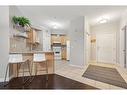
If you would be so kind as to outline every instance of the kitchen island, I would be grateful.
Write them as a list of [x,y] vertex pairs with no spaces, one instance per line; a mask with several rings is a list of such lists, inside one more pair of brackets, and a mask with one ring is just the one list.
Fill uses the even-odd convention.
[[[23,55],[23,59],[27,61],[25,62],[29,62],[31,73],[33,75],[35,75],[35,64],[37,63],[33,63],[33,54],[36,53],[45,53],[46,59],[47,59],[48,67],[48,72],[49,74],[53,74],[54,72],[54,52],[50,51],[45,51],[47,52],[43,51],[30,51],[26,52],[10,52],[10,54],[22,54]],[[9,67],[10,72],[9,70],[9,72],[10,78],[17,77],[18,77],[22,76],[22,66],[18,66],[15,64],[11,65]],[[28,65],[25,65],[24,69],[25,67],[25,74],[24,72],[25,76],[29,76],[28,69]],[[41,64],[37,64],[39,68],[43,69],[45,66],[43,63],[39,63]],[[38,71],[37,75],[42,75],[46,73],[43,71]],[[17,71],[18,69],[16,68],[20,68],[19,71],[19,75],[17,76]]]

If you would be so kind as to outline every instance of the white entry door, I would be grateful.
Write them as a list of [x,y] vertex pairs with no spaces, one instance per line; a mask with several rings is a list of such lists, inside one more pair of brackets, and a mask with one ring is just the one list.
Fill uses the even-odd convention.
[[108,63],[116,63],[116,47],[115,34],[97,34],[96,37],[96,56],[97,62]]

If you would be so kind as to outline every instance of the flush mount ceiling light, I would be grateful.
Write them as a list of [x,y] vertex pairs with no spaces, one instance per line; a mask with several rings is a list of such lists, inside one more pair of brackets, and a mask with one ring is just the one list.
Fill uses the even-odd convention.
[[107,23],[108,20],[107,19],[103,19],[98,22],[102,24],[104,23]]
[[54,29],[58,29],[58,26],[56,25],[53,26]]
[[64,25],[59,19],[57,21],[56,17],[50,20],[47,20],[46,22],[47,26],[51,28],[51,29],[55,29],[56,30],[57,29],[61,29],[65,26]]
[[56,29],[61,28],[61,24],[60,24],[56,22],[50,22],[50,26],[54,29]]
[[54,19],[50,24],[53,29],[57,29],[61,27],[60,23],[58,23],[56,17],[52,18]]
[[98,21],[100,24],[107,23],[109,19],[109,16],[103,16],[99,18]]

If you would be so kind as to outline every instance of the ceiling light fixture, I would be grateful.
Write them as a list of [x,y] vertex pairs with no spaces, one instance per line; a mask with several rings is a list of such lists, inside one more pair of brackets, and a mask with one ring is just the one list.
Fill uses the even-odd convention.
[[54,29],[58,29],[59,25],[56,21],[56,17],[54,17],[54,23],[53,21],[52,26]]
[[107,22],[107,19],[103,19],[98,22],[102,24]]
[[107,16],[101,16],[98,20],[99,23],[102,24],[107,23],[109,19],[109,16],[105,15]]
[[51,22],[50,25],[53,29],[57,29],[61,27],[61,26],[62,25],[57,22]]
[[48,26],[53,29],[58,29],[62,28],[62,24],[56,20],[56,17],[53,18],[55,19],[51,21],[51,20],[48,22]]
[[52,27],[55,29],[59,28],[55,25]]

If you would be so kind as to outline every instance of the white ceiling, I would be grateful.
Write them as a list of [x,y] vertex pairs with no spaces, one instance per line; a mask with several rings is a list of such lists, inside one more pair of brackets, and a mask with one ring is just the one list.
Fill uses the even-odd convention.
[[118,20],[123,12],[127,9],[127,6],[18,6],[18,8],[22,13],[28,17],[34,22],[36,22],[40,24],[41,25],[45,25],[51,28],[50,22],[56,22],[60,24],[61,25],[60,29],[64,29],[67,28],[70,21],[71,20],[78,16],[87,16],[87,17],[89,20],[90,25],[92,25],[92,26],[97,24],[98,19],[102,16],[108,16],[109,18],[109,22],[112,22]]

